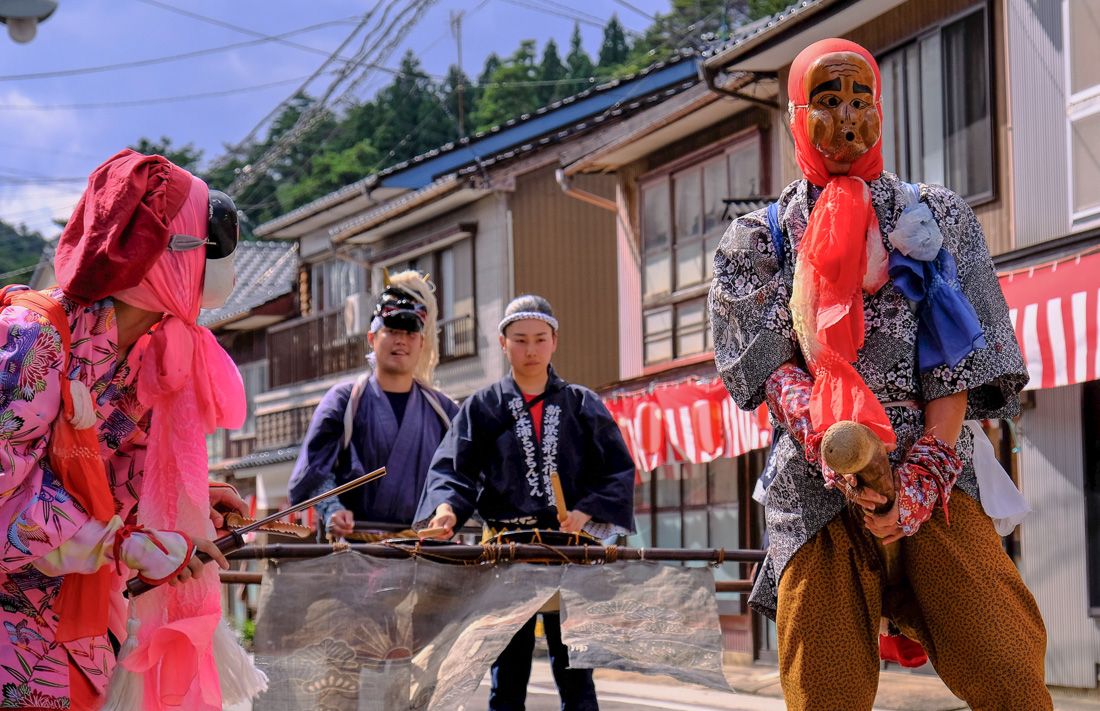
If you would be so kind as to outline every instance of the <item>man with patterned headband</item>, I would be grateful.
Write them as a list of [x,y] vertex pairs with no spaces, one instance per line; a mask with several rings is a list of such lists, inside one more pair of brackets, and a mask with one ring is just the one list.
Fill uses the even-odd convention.
[[[208,330],[195,325],[201,306],[220,306],[233,287],[238,213],[229,198],[163,158],[124,150],[97,168],[56,246],[55,267],[59,286],[39,292],[9,287],[0,293],[0,520],[8,532],[0,560],[1,616],[9,634],[0,648],[0,681],[6,706],[40,709],[143,709],[184,708],[210,711],[246,698],[223,698],[217,669],[232,663],[253,694],[263,683],[221,620],[219,581],[193,554],[197,548],[228,567],[211,540],[222,521],[213,504],[246,511],[233,490],[208,486],[205,434],[219,427],[239,427],[245,416],[244,388],[235,366]],[[134,601],[132,616],[141,623],[124,666],[131,678],[107,687],[117,660],[112,645],[127,639],[126,611],[121,589],[131,570],[147,582],[171,582]]]
[[[634,465],[615,421],[594,391],[562,380],[549,363],[558,343],[558,323],[547,300],[527,294],[511,301],[499,326],[501,346],[512,370],[508,376],[470,396],[462,405],[452,427],[436,452],[416,517],[417,525],[444,529],[444,538],[476,512],[490,530],[543,529],[585,532],[601,540],[619,533],[633,533]],[[523,710],[531,667],[536,621],[534,616],[516,635],[492,667],[491,711]],[[558,613],[542,613],[554,676],[565,711],[592,711],[598,708],[591,670],[568,668],[568,653],[560,638],[560,621]],[[564,502],[557,499],[550,475],[559,475]]]
[[458,408],[451,399],[431,387],[437,360],[436,303],[432,285],[416,271],[406,271],[387,277],[389,283],[376,302],[369,334],[371,369],[354,381],[332,387],[317,407],[302,446],[290,483],[290,502],[298,503],[384,465],[388,476],[371,485],[323,502],[316,507],[329,535],[367,540],[389,537],[394,533],[354,532],[355,520],[410,527],[433,455]]
[[[718,370],[737,405],[749,410],[766,401],[776,424],[775,476],[766,490],[766,520],[770,544],[749,604],[777,621],[781,681],[789,709],[871,709],[878,684],[880,617],[888,618],[908,637],[918,641],[949,688],[976,709],[1051,709],[1051,700],[1044,683],[1045,630],[1037,606],[1005,551],[989,516],[983,510],[975,470],[975,448],[987,444],[979,428],[964,427],[964,419],[1013,417],[1027,374],[980,225],[965,200],[940,185],[910,185],[882,170],[880,72],[866,49],[845,40],[823,40],[800,52],[789,73],[790,125],[803,178],[786,187],[776,205],[735,220],[718,247],[709,304]],[[873,513],[887,499],[821,466],[821,439],[828,426],[851,420],[868,426],[889,450],[897,495],[890,511]],[[901,583],[887,585],[876,539],[900,546]]]

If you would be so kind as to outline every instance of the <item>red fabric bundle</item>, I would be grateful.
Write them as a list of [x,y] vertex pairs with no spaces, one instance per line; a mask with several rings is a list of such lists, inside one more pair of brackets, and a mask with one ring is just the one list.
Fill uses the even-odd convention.
[[853,52],[866,59],[875,76],[874,98],[881,120],[881,81],[877,64],[867,49],[843,39],[826,39],[810,45],[795,58],[788,80],[788,93],[793,107],[791,126],[796,148],[796,160],[807,180],[823,189],[808,220],[807,229],[799,245],[799,256],[809,262],[806,288],[816,317],[813,334],[798,334],[816,342],[804,345],[815,381],[809,407],[815,430],[822,432],[837,421],[852,420],[867,425],[892,449],[897,442],[885,410],[852,365],[864,340],[862,283],[867,267],[867,229],[876,218],[866,183],[880,177],[883,167],[881,139],[853,163],[847,175],[831,175],[822,154],[814,146],[807,132],[807,94],[804,77],[815,61],[825,55],[838,52]]
[[87,187],[58,241],[55,259],[55,267],[58,283],[68,297],[80,303],[90,304],[123,289],[136,286],[148,270],[165,251],[169,240],[169,221],[179,210],[188,194],[191,183],[191,175],[160,156],[147,156],[125,148],[98,167],[90,176]]

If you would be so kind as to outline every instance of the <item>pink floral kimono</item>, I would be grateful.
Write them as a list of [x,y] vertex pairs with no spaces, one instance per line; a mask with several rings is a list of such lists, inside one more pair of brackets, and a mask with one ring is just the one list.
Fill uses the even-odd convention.
[[[46,318],[18,305],[0,310],[0,521],[7,531],[0,560],[0,614],[8,640],[0,645],[0,708],[41,709],[68,709],[70,705],[70,666],[80,670],[90,689],[102,695],[115,665],[115,654],[107,635],[62,643],[54,641],[59,618],[52,608],[63,578],[45,576],[32,563],[73,536],[90,519],[65,490],[48,463],[47,449],[52,423],[59,413],[61,377],[82,381],[89,389],[96,404],[98,437],[117,512],[125,521],[133,518],[142,480],[150,413],[138,402],[133,376],[141,359],[145,339],[139,339],[124,362],[117,362],[115,311],[110,298],[85,307],[67,300],[58,288],[45,292],[64,306],[72,331],[71,371],[65,374],[60,336]],[[121,595],[116,595],[109,628],[120,640],[125,633],[125,613]]]

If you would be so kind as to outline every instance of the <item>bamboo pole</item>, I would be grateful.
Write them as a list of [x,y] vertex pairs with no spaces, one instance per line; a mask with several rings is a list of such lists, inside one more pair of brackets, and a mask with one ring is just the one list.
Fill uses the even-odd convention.
[[[353,544],[346,546],[350,550],[373,557],[398,558],[422,557],[431,560],[456,563],[516,561],[558,559],[562,562],[665,561],[697,561],[718,564],[725,562],[753,563],[764,560],[764,551],[748,549],[637,548],[610,546],[555,546],[540,544],[441,545]],[[229,560],[250,560],[270,558],[315,558],[333,554],[333,546],[322,544],[276,544],[245,546],[226,555]]]
[[[220,571],[221,584],[230,584],[257,585],[263,582],[263,572]],[[752,586],[752,581],[746,580],[733,580],[731,581],[716,581],[715,586],[716,593],[744,593],[751,592]]]

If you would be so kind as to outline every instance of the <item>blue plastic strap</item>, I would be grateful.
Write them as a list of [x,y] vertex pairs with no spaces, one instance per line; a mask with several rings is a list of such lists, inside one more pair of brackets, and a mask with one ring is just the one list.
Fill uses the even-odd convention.
[[767,219],[771,235],[772,243],[776,254],[779,267],[782,269],[785,261],[785,250],[783,229],[779,219],[779,210],[778,203],[772,202],[767,209]]

